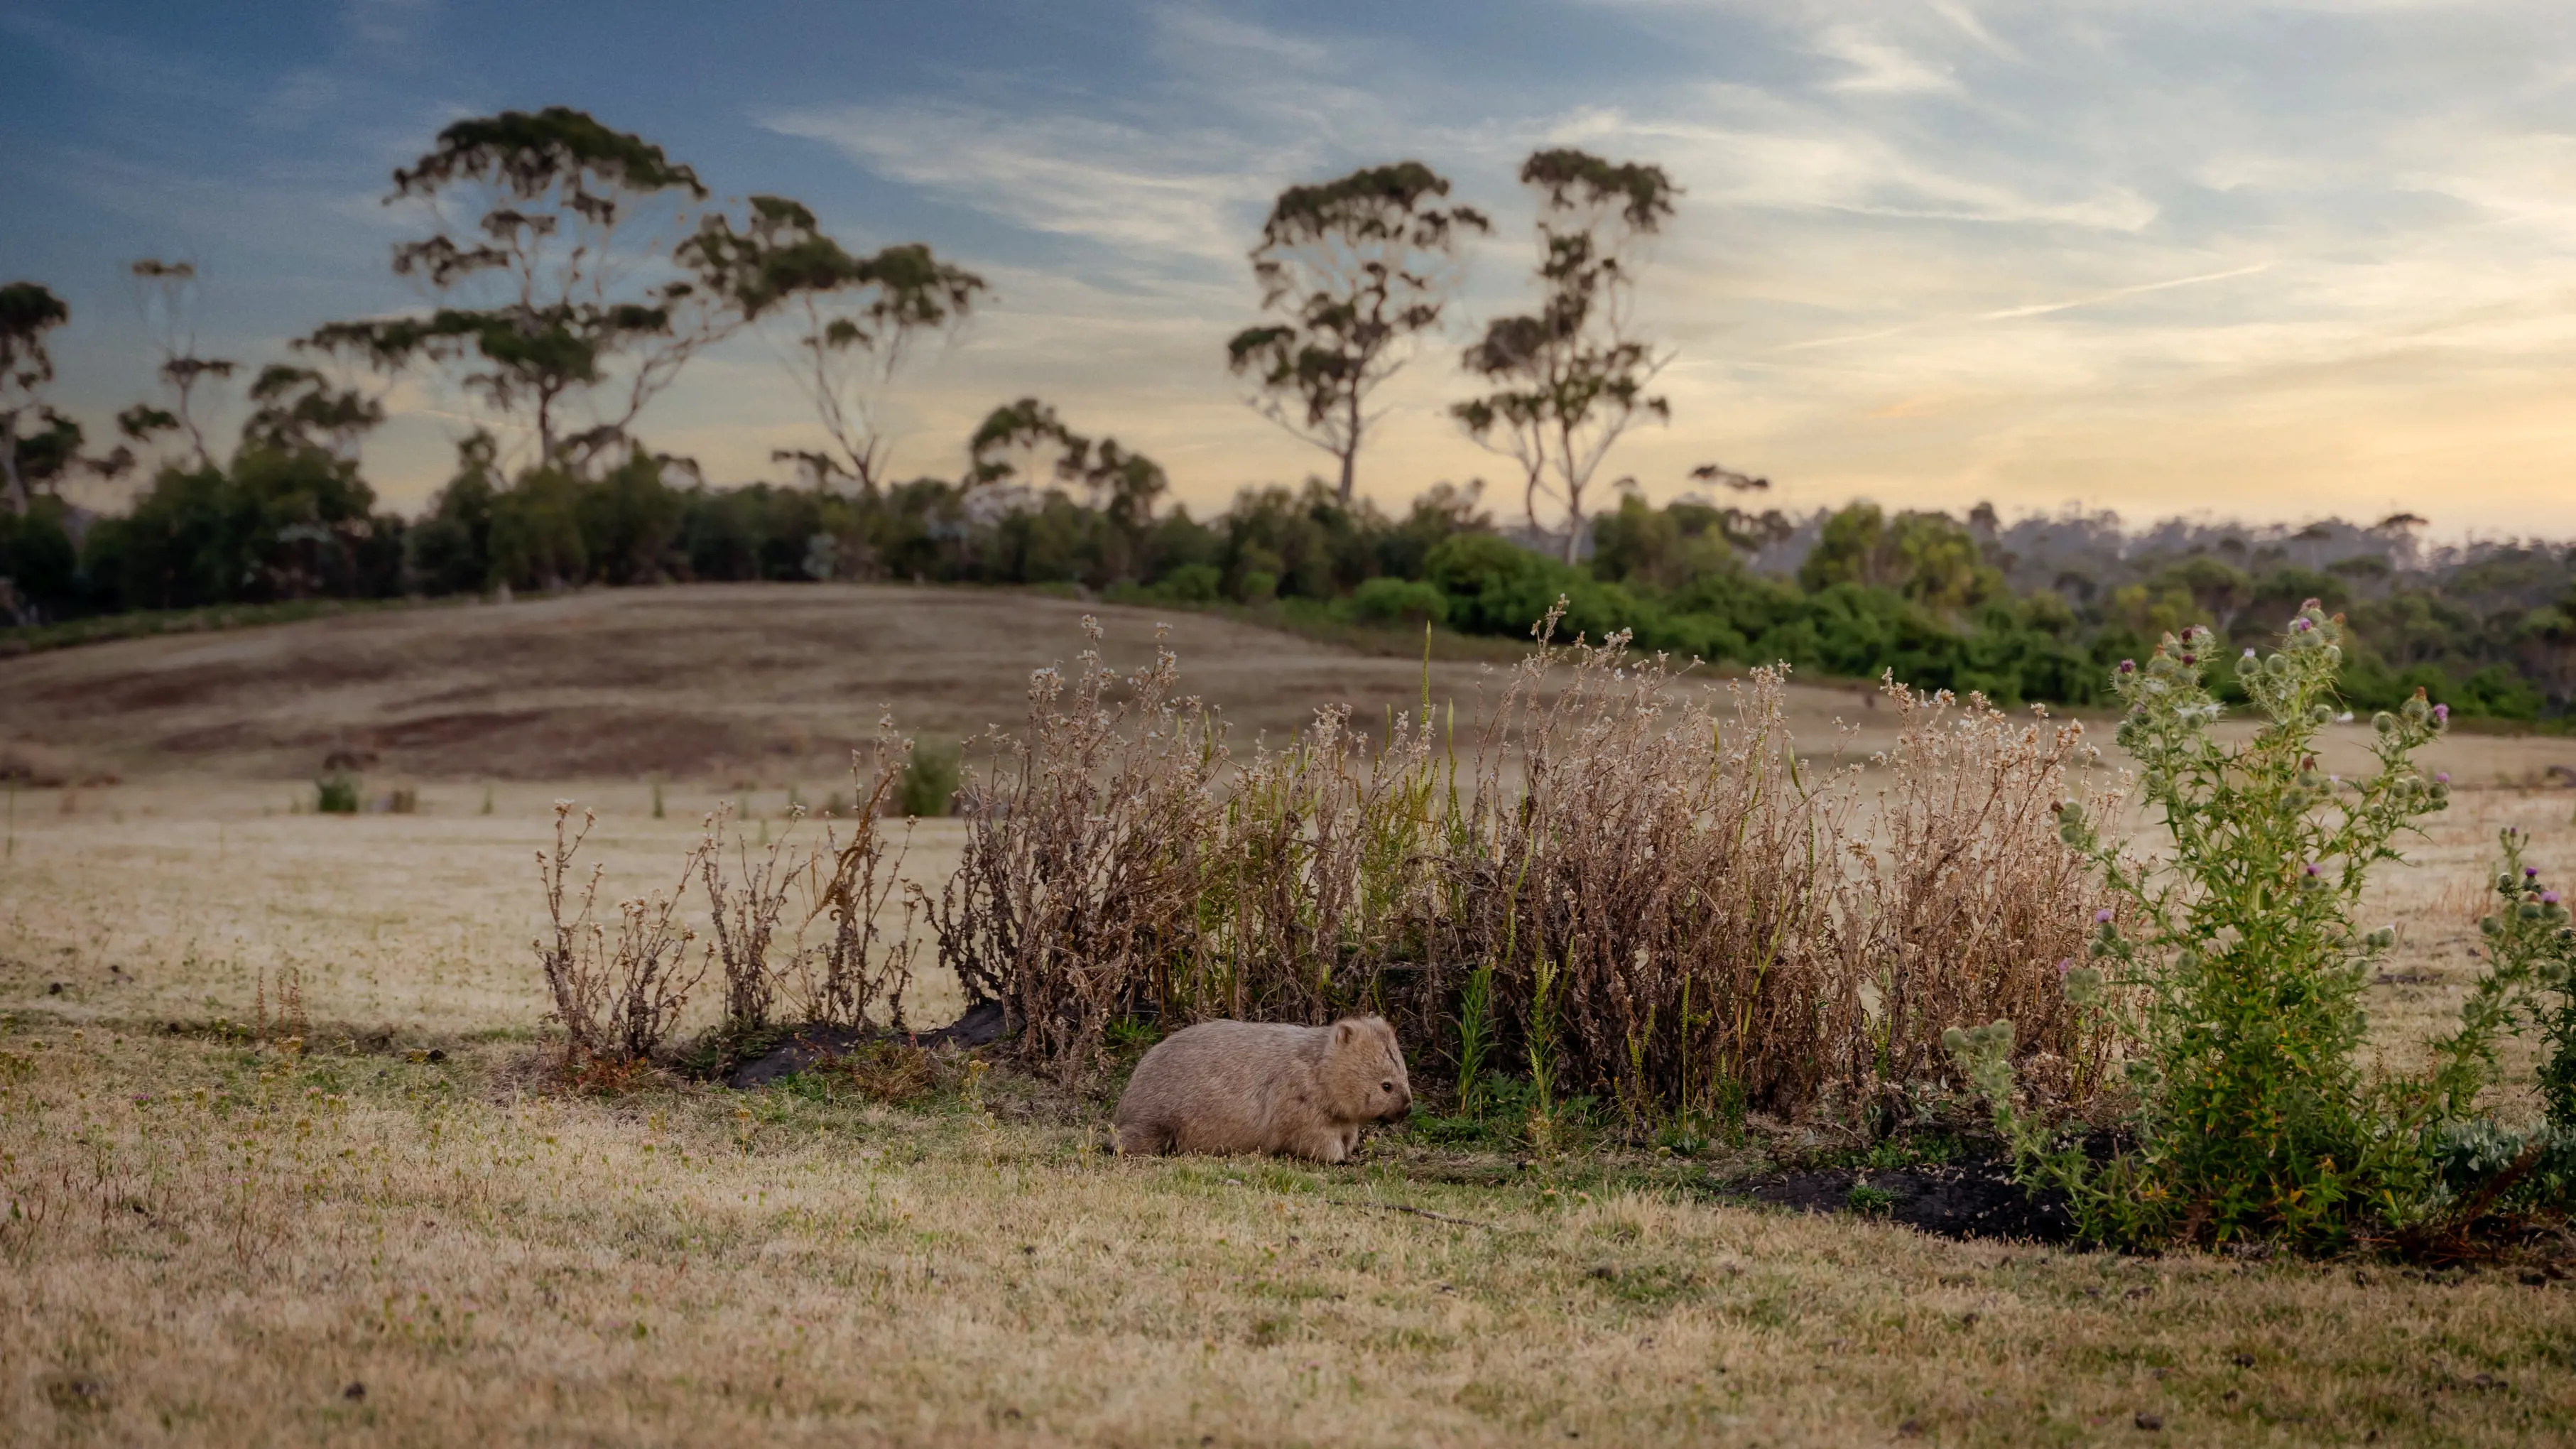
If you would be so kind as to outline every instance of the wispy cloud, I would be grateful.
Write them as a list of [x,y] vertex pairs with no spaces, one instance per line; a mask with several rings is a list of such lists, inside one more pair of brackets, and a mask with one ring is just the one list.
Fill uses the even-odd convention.
[[1909,93],[1957,91],[1957,82],[1945,71],[1853,24],[1828,26],[1815,42],[1817,51],[1849,69],[1825,83],[1828,90],[1850,93]]
[[1020,117],[985,107],[850,107],[762,114],[759,122],[776,133],[826,142],[879,175],[918,187],[940,199],[1034,230],[1103,244],[1206,259],[1240,256],[1241,211],[1265,200],[1263,183],[1231,165],[1240,155],[1231,145],[1151,133],[1139,127],[1075,116]]

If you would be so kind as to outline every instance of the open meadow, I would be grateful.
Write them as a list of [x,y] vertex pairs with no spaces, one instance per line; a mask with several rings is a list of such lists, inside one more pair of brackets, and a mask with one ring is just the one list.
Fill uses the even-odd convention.
[[[0,742],[57,777],[10,791],[0,914],[0,1442],[963,1443],[2530,1444],[2576,1436],[2576,1246],[2546,1234],[2459,1266],[2245,1254],[2118,1255],[2008,1239],[1938,1237],[1852,1211],[1808,1216],[1745,1200],[1744,1185],[1792,1166],[1891,1171],[1911,1164],[1831,1125],[1751,1115],[1740,1139],[1643,1146],[1605,1131],[1540,1149],[1402,1126],[1373,1129],[1354,1164],[1111,1156],[1102,1150],[1115,1079],[1065,1089],[995,1048],[856,1060],[753,1092],[663,1072],[568,1087],[550,1068],[535,862],[563,797],[599,811],[588,849],[618,896],[671,886],[704,812],[725,801],[764,839],[850,783],[835,763],[890,711],[902,729],[955,737],[1016,720],[1029,671],[1073,654],[1081,604],[1037,596],[910,589],[665,590],[385,613],[228,634],[144,640],[0,661]],[[2426,752],[2459,788],[2368,901],[2400,934],[2368,993],[2374,1050],[2409,1066],[2466,994],[2496,830],[2520,825],[2553,878],[2576,869],[2576,792],[2543,783],[2576,752],[2565,740],[2450,736]],[[1425,671],[1199,615],[1175,615],[1183,685],[1275,741],[1327,702],[1369,719],[1420,699]],[[1891,729],[1858,689],[1791,689],[1787,717],[1803,748],[1883,749]],[[330,751],[367,760],[367,793],[413,790],[412,813],[312,814],[313,776]],[[959,821],[923,820],[910,831],[902,873],[936,891],[965,845]],[[960,984],[928,962],[905,999],[916,1027],[956,1016]],[[1469,725],[1484,666],[1435,660],[1428,687]],[[1099,609],[1119,663],[1145,654],[1153,615]],[[714,1024],[710,989],[684,1027]]]

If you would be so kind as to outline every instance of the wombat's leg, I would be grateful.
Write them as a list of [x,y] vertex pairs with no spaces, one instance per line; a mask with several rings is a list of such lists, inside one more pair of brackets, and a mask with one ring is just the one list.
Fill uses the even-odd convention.
[[1338,1164],[1348,1155],[1343,1128],[1319,1124],[1299,1132],[1286,1146],[1287,1153],[1326,1163]]
[[1159,1123],[1138,1122],[1118,1128],[1118,1153],[1123,1156],[1140,1156],[1159,1155],[1169,1150],[1173,1135]]

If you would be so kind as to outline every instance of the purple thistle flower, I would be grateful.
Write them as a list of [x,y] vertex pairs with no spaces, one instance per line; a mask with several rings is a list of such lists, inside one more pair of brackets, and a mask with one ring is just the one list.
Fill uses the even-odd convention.
[[2096,924],[2107,924],[2113,919],[2113,912],[2107,908],[2096,910],[2094,917]]
[[2450,774],[2446,771],[2436,772],[2435,777],[2436,783],[2447,784],[2450,780]]
[[2526,879],[2536,879],[2539,873],[2537,866],[2525,866],[2523,872]]
[[2320,877],[2322,873],[2321,867],[2318,863],[2310,862],[2304,868],[2306,875],[2312,877]]
[[2543,891],[2540,899],[2543,905],[2555,905],[2560,903],[2561,897],[2557,891]]
[[2072,968],[2073,960],[2069,958],[2061,958],[2056,967],[2058,973],[2062,979],[2066,977]]
[[2446,724],[2449,712],[2447,704],[2435,704],[2432,710],[2432,715],[2436,722]]
[[2136,665],[2134,659],[2123,659],[2118,666],[2118,673],[2125,674],[2135,673]]

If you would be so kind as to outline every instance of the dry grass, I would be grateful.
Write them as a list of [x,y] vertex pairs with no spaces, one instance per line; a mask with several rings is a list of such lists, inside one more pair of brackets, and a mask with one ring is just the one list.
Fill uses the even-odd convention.
[[2109,1012],[2076,1008],[2062,989],[2065,971],[2083,960],[2095,912],[2118,903],[2058,836],[2057,805],[2076,799],[2095,820],[2115,820],[2121,797],[2077,723],[2052,721],[2042,709],[2017,722],[1976,696],[1920,695],[1891,682],[1885,693],[1902,732],[1897,746],[1883,755],[1873,842],[1855,841],[1841,927],[1870,1002],[1849,1083],[1858,1098],[1902,1115],[1908,1090],[1952,1080],[1940,1035],[1950,1026],[2013,1022],[2017,1077],[2045,1098],[2081,1104],[2102,1086],[2116,1032]]
[[[1084,613],[1105,621],[1109,660],[1122,674],[1150,666],[1157,622],[1188,666],[1187,691],[1222,705],[1242,745],[1305,727],[1318,707],[1343,704],[1363,723],[1418,700],[1421,660],[1366,655],[1210,614],[1155,611],[990,589],[849,585],[726,585],[601,591],[515,603],[358,614],[227,633],[140,639],[0,660],[0,758],[26,757],[46,780],[159,770],[310,780],[335,749],[365,758],[369,780],[478,780],[675,779],[837,782],[852,751],[869,748],[880,707],[921,738],[964,739],[1023,718],[1030,671],[1070,663]],[[1834,714],[1871,717],[1866,690],[1848,686],[1793,691],[1798,728],[1823,731]],[[1494,665],[1438,659],[1431,668],[1433,695],[1468,710]]]
[[[662,877],[697,836],[695,818],[653,821],[645,788],[585,782],[511,792],[432,791],[423,816],[287,817],[281,790],[176,783],[93,794],[70,816],[34,795],[0,875],[1,1148],[20,1215],[0,1238],[0,1437],[12,1442],[591,1441],[1560,1443],[1704,1438],[1818,1446],[1891,1441],[1910,1420],[1925,1443],[2144,1442],[2134,1416],[2156,1415],[2169,1442],[2529,1444],[2576,1433],[2576,1291],[2521,1286],[2510,1268],[2437,1284],[2372,1267],[2072,1255],[1718,1205],[1678,1168],[1617,1180],[1436,1155],[1385,1135],[1349,1170],[1221,1160],[1123,1162],[1095,1152],[1102,1108],[914,1060],[854,1063],[846,1096],[662,1087],[603,1097],[534,1090],[528,1027],[546,1003],[525,943],[542,918],[525,872],[557,794],[596,801],[610,881]],[[2567,796],[2468,791],[2381,902],[2410,926],[2392,969],[2434,979],[2385,989],[2380,1032],[2400,1052],[2455,1001],[2472,927],[2425,929],[2420,908],[2513,821],[2538,827],[2550,870],[2568,867]],[[283,967],[301,972],[311,1056],[160,1024],[248,1021]],[[956,857],[959,826],[927,821],[906,870],[935,882]],[[955,988],[928,972],[910,1000],[924,1021],[953,1013]],[[673,815],[693,818],[715,802],[674,793]],[[1489,1229],[1374,1208],[1415,1205]]]

